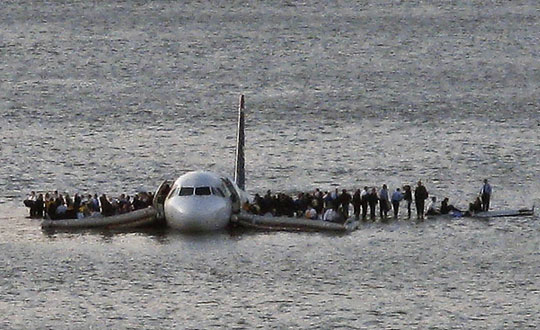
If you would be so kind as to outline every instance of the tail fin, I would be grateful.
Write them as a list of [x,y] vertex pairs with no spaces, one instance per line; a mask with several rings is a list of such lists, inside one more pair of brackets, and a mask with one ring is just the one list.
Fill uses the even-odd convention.
[[245,142],[244,125],[245,127],[244,118],[244,95],[241,95],[239,105],[238,123],[237,140],[236,152],[235,175],[235,182],[240,189],[245,190],[245,167],[244,146]]

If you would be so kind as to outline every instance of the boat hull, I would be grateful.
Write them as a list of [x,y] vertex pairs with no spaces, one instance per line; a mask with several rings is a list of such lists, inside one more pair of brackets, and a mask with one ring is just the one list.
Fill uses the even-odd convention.
[[245,227],[265,229],[282,230],[322,231],[339,231],[343,232],[352,231],[358,228],[358,221],[348,221],[343,224],[319,220],[312,220],[300,218],[266,216],[264,216],[242,213],[232,216],[233,222]]
[[81,219],[49,220],[44,220],[41,224],[42,228],[67,228],[65,229],[74,228],[72,229],[81,228],[131,228],[154,225],[158,224],[157,211],[152,206],[147,208],[138,210],[127,213],[106,217],[89,217]]

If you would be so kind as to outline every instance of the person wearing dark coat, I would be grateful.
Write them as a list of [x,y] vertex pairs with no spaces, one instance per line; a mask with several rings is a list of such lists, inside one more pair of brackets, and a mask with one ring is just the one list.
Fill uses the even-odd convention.
[[352,199],[351,195],[348,193],[346,189],[343,189],[341,194],[339,195],[338,200],[338,201],[341,207],[342,214],[345,220],[347,220],[349,216],[349,205]]
[[142,209],[146,207],[144,203],[144,202],[141,201],[138,195],[135,195],[132,202],[132,206],[134,210],[137,210]]
[[58,197],[57,199],[53,199],[51,196],[51,200],[48,203],[46,210],[48,217],[53,220],[56,219],[57,215],[56,214],[56,209],[59,204]]
[[372,188],[371,192],[367,195],[367,198],[370,209],[370,216],[372,220],[375,220],[376,214],[376,206],[379,201],[379,199],[377,193],[376,188]]
[[481,195],[482,207],[482,211],[489,211],[490,200],[492,192],[492,188],[487,179],[484,179],[484,185],[483,185],[480,193]]
[[318,214],[322,214],[324,209],[324,206],[323,193],[317,188],[315,192],[314,199],[315,197],[314,201],[317,201],[314,203],[314,207],[317,213]]
[[30,195],[23,201],[24,205],[29,208],[29,211],[30,217],[35,217],[36,212],[35,205],[36,199],[36,195],[34,191],[32,191]]
[[480,197],[476,197],[476,198],[474,202],[469,204],[469,213],[472,214],[473,214],[484,211],[483,210],[483,206]]
[[74,196],[73,205],[73,209],[77,211],[78,211],[80,206],[81,206],[81,200],[82,200],[78,193],[77,192]]
[[406,185],[403,187],[404,191],[403,198],[407,203],[408,219],[412,218],[411,217],[411,206],[413,199],[412,195],[411,186],[410,185]]
[[297,215],[299,217],[304,215],[310,202],[305,193],[302,192],[297,195],[297,197],[294,201],[294,205],[295,211]]
[[379,198],[380,216],[383,221],[387,218],[387,214],[389,210],[389,205],[390,203],[388,193],[387,185],[383,184],[382,188],[379,192]]
[[355,219],[358,220],[359,220],[360,215],[360,211],[362,202],[361,197],[361,193],[360,189],[357,189],[354,194],[352,198],[352,203],[354,210]]
[[99,199],[101,205],[102,213],[103,216],[110,216],[114,215],[115,211],[114,208],[107,198],[105,194],[102,194],[102,195]]
[[44,214],[44,201],[43,194],[39,194],[34,204],[34,216],[41,218],[43,218]]
[[418,184],[415,190],[415,201],[417,213],[417,218],[421,220],[425,219],[424,218],[424,208],[425,200],[429,197],[428,193],[426,189],[423,185],[421,181],[418,181]]
[[443,214],[447,214],[451,212],[451,211],[458,212],[462,213],[462,211],[453,206],[448,204],[449,200],[448,198],[444,198],[442,202],[441,201],[441,206],[440,213]]
[[272,195],[271,190],[268,190],[262,200],[261,207],[261,214],[265,214],[269,212],[271,212],[273,213],[275,207],[274,203],[274,199]]

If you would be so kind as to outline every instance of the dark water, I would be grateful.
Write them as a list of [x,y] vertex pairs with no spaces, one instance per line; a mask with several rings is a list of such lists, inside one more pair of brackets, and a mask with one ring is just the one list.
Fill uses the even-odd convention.
[[479,190],[482,178],[488,177],[494,186],[493,209],[529,207],[540,198],[540,61],[540,9],[537,1],[445,1],[419,2],[378,1],[353,3],[308,2],[180,3],[166,1],[99,3],[82,2],[42,4],[5,1],[0,8],[0,248],[1,328],[211,328],[291,327],[296,328],[536,328],[540,323],[540,230],[538,217],[474,221],[469,219],[429,221],[417,224],[402,220],[386,224],[370,224],[351,234],[225,232],[202,236],[185,236],[168,230],[157,232],[42,232],[38,222],[26,219],[21,201],[29,190],[121,193],[155,189],[161,181],[197,168],[232,174],[238,94],[247,94],[247,184],[250,194],[269,189],[290,191],[388,184],[391,188],[423,179],[432,195],[450,198],[453,203],[464,207]]

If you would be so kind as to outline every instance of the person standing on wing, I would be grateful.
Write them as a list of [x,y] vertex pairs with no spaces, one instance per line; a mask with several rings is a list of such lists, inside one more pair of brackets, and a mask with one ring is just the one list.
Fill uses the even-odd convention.
[[385,220],[387,218],[387,214],[389,209],[389,204],[390,204],[387,186],[386,184],[383,184],[382,188],[379,193],[380,209],[380,216],[381,220]]
[[412,218],[411,217],[411,205],[413,200],[412,193],[410,185],[405,185],[404,188],[404,194],[403,198],[407,203],[408,219]]
[[354,194],[352,198],[352,203],[354,210],[355,220],[359,220],[362,201],[361,200],[361,190],[359,189],[357,189]]
[[370,194],[367,195],[367,199],[369,204],[370,210],[370,216],[371,220],[375,221],[376,207],[377,204],[379,200],[376,188],[374,187],[373,187]]
[[415,201],[417,213],[417,219],[423,220],[424,218],[424,208],[425,200],[429,197],[426,188],[423,186],[421,181],[418,181],[418,184],[415,190]]
[[366,186],[364,186],[364,190],[361,192],[361,196],[362,216],[362,220],[366,221],[365,220],[367,219],[367,215],[369,196],[370,195],[369,188]]
[[484,184],[481,190],[480,195],[481,193],[482,207],[482,211],[487,211],[489,210],[490,200],[492,192],[492,189],[487,179],[484,179]]
[[399,206],[400,202],[404,197],[399,188],[398,187],[392,195],[391,199],[393,207],[394,213],[394,219],[396,219],[398,218]]

